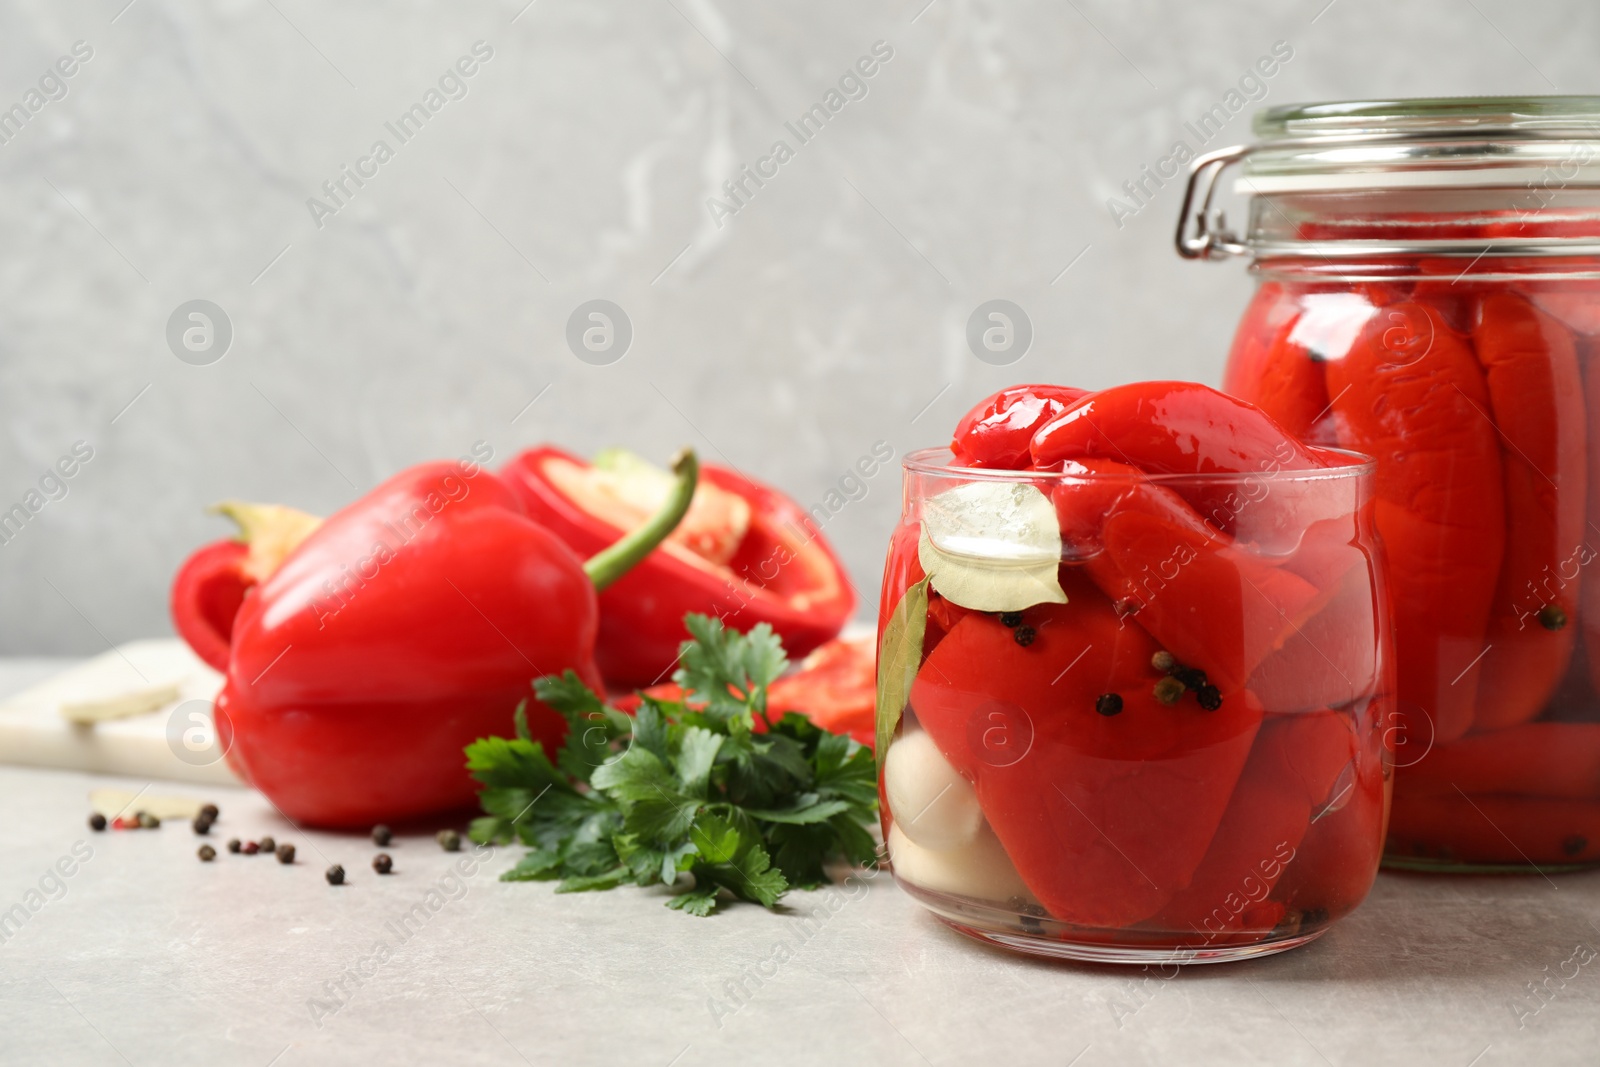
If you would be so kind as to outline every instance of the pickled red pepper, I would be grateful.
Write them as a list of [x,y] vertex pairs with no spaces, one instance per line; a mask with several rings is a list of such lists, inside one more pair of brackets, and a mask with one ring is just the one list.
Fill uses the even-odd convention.
[[1389,556],[1393,585],[1402,713],[1415,736],[1428,736],[1428,726],[1410,720],[1426,715],[1436,743],[1451,742],[1470,731],[1487,630],[1505,543],[1503,467],[1498,436],[1488,417],[1489,399],[1484,377],[1467,339],[1456,333],[1434,307],[1402,302],[1369,319],[1344,357],[1327,362],[1327,382],[1340,443],[1368,455],[1404,458],[1378,464],[1376,522]]
[[[1600,677],[1600,577],[1590,565],[1600,553],[1600,439],[1586,413],[1600,410],[1596,338],[1600,323],[1593,283],[1543,282],[1512,286],[1479,282],[1461,260],[1410,261],[1411,280],[1352,283],[1343,297],[1365,324],[1347,343],[1314,354],[1262,348],[1262,323],[1292,321],[1329,295],[1326,285],[1265,284],[1241,324],[1227,380],[1236,394],[1289,421],[1327,394],[1340,444],[1375,455],[1379,473],[1378,522],[1390,560],[1397,619],[1401,708],[1414,749],[1398,773],[1388,849],[1393,856],[1471,863],[1562,864],[1600,859],[1600,722],[1546,721],[1571,686]],[[1326,386],[1294,394],[1279,385],[1300,376],[1275,362],[1325,368]],[[1581,635],[1587,657],[1572,655]]]
[[[897,527],[891,542],[879,632],[917,589],[924,632],[904,713],[931,738],[953,774],[971,783],[978,808],[1041,914],[1086,929],[1128,930],[1130,938],[1171,936],[1193,946],[1246,943],[1320,924],[1356,905],[1374,874],[1386,794],[1373,711],[1393,682],[1379,678],[1379,618],[1371,560],[1358,546],[1371,506],[1317,482],[1319,474],[1352,460],[1303,445],[1259,409],[1194,383],[1155,381],[1094,392],[1024,385],[988,397],[960,422],[950,448],[957,465],[1040,473],[1060,533],[1059,589],[1065,601],[1000,612],[964,608],[940,594],[926,550],[926,519]],[[1181,491],[1162,483],[1166,475],[1272,475],[1286,471],[1306,477],[1306,484],[1241,496],[1191,482]],[[922,811],[888,811],[891,848],[912,849]]]

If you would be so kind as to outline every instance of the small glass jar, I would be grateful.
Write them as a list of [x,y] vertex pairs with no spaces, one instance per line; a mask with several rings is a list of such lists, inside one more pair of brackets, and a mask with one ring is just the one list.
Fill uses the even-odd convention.
[[[1420,869],[1572,868],[1600,864],[1600,572],[1600,357],[1600,98],[1399,100],[1275,108],[1255,117],[1258,144],[1196,159],[1177,243],[1185,256],[1249,255],[1259,286],[1235,336],[1223,387],[1255,403],[1307,441],[1360,450],[1377,460],[1376,523],[1392,569],[1398,669],[1397,779],[1385,863]],[[1241,162],[1238,191],[1251,197],[1245,235],[1230,234],[1209,201],[1222,169]]]
[[974,938],[1041,955],[1111,962],[1206,962],[1267,954],[1306,943],[1360,903],[1376,875],[1388,804],[1392,675],[1386,590],[1373,539],[1372,464],[1350,453],[1331,468],[1200,475],[1045,473],[959,468],[946,450],[926,450],[906,456],[903,517],[891,540],[881,599],[878,732],[883,829],[896,881],[940,919]]

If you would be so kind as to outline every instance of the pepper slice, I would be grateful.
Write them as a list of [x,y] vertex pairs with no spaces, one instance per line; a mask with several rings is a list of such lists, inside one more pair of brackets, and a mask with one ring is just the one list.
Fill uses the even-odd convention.
[[[715,489],[743,499],[749,506],[748,526],[725,561],[710,559],[686,545],[667,541],[602,595],[597,661],[607,683],[622,690],[661,682],[673,670],[681,643],[689,638],[682,620],[690,612],[714,615],[740,631],[765,622],[781,637],[789,654],[801,657],[837,635],[851,616],[857,599],[847,574],[810,515],[781,493],[728,469],[706,466],[701,477]],[[519,454],[502,471],[530,516],[582,557],[598,551],[624,534],[627,519],[608,515],[581,491],[589,464],[559,449],[545,445]]]
[[1329,804],[1347,803],[1350,797],[1334,795],[1342,773],[1350,769],[1350,786],[1353,790],[1357,742],[1349,715],[1328,711],[1270,717],[1262,726],[1210,848],[1188,887],[1172,899],[1152,922],[1173,930],[1194,931],[1204,943],[1245,927],[1251,904],[1264,902],[1290,864],[1315,815]]
[[[1388,459],[1376,471],[1375,521],[1391,562],[1402,715],[1418,709],[1431,718],[1433,735],[1440,744],[1458,739],[1472,726],[1480,656],[1502,560],[1505,537],[1503,470],[1498,437],[1488,418],[1489,400],[1484,377],[1470,348],[1436,310],[1421,303],[1394,304],[1364,326],[1345,356],[1326,365],[1341,446]],[[1417,727],[1414,736],[1428,736],[1427,727]]]
[[1490,649],[1481,666],[1474,729],[1493,730],[1526,722],[1540,713],[1565,673],[1575,645],[1577,628],[1566,624],[1577,612],[1577,558],[1585,538],[1585,494],[1587,490],[1586,421],[1583,387],[1573,339],[1558,322],[1515,293],[1501,291],[1481,297],[1472,336],[1478,360],[1484,368],[1492,414],[1501,436],[1507,523],[1505,554],[1485,639]]
[[1088,394],[1086,390],[1058,385],[1035,384],[1014,386],[1001,390],[975,405],[958,423],[953,435],[951,449],[961,464],[981,468],[1024,469],[1031,463],[1030,442],[1035,432],[1071,404]]
[[1068,555],[1086,560],[1086,570],[1104,593],[1184,664],[1203,669],[1217,686],[1241,687],[1261,662],[1281,645],[1294,626],[1316,612],[1322,598],[1319,588],[1291,571],[1273,565],[1236,546],[1232,539],[1209,525],[1175,492],[1150,482],[1138,469],[1107,460],[1069,461],[1068,471],[1081,470],[1088,478],[1062,482],[1051,491]]
[[1223,690],[1218,710],[1203,711],[1192,696],[1166,707],[1152,693],[1160,674],[1149,663],[1158,646],[1140,627],[1124,626],[1109,601],[1071,567],[1062,569],[1069,604],[1037,606],[1021,613],[1035,636],[1025,647],[996,616],[974,612],[961,618],[928,657],[914,681],[910,703],[915,715],[953,766],[975,783],[983,811],[1028,887],[1053,916],[1068,922],[1117,929],[1148,918],[1188,882],[1210,844],[1261,721],[1261,707],[1245,690]]

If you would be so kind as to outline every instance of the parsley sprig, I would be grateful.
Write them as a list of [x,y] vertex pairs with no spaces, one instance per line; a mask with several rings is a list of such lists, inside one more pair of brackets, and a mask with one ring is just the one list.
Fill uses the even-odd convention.
[[516,738],[482,738],[466,748],[467,767],[484,786],[479,799],[486,814],[472,823],[470,835],[475,842],[524,843],[531,849],[503,880],[559,880],[561,892],[608,889],[626,884],[675,886],[688,874],[693,885],[669,900],[667,906],[705,917],[727,896],[773,907],[790,887],[812,888],[828,881],[825,864],[837,858],[859,865],[872,861],[876,844],[866,828],[875,818],[877,798],[874,754],[847,736],[829,733],[794,712],[772,721],[767,708],[767,688],[789,664],[779,640],[765,623],[742,635],[703,615],[685,618],[690,634],[673,679],[685,693],[684,701],[662,701],[644,694],[634,717],[607,705],[571,672],[534,682],[537,699],[566,718],[570,729],[554,763],[528,733],[525,704],[516,710]]

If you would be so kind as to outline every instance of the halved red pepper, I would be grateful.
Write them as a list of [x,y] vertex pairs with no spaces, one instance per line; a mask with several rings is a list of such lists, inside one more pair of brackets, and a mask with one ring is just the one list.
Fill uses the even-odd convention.
[[[1472,726],[1480,657],[1503,554],[1505,527],[1503,468],[1498,437],[1489,418],[1489,391],[1470,347],[1431,306],[1413,303],[1393,305],[1364,326],[1345,356],[1326,364],[1341,445],[1385,460],[1377,468],[1375,519],[1391,564],[1402,715],[1424,713],[1431,719],[1433,736],[1443,744],[1462,736]],[[1413,735],[1428,736],[1428,728],[1418,726]]]
[[239,528],[238,538],[215,541],[193,552],[177,570],[170,593],[170,611],[176,632],[204,662],[219,671],[226,672],[235,619],[248,593],[276,568],[284,557],[318,526],[320,519],[286,506],[227,501],[210,509],[233,520]]
[[[664,679],[673,669],[681,643],[689,638],[682,620],[690,612],[716,615],[732,628],[743,631],[765,621],[780,636],[791,655],[802,656],[836,636],[853,613],[857,597],[847,574],[810,516],[787,497],[732,470],[707,465],[703,481],[749,503],[749,523],[726,562],[717,562],[690,546],[668,541],[602,595],[597,663],[608,684],[620,689],[648,686]],[[555,447],[543,446],[520,453],[501,470],[531,516],[581,556],[594,553],[621,536],[623,530],[579,494],[588,463]]]
[[1578,610],[1578,557],[1586,539],[1587,444],[1583,387],[1573,339],[1561,325],[1516,293],[1496,290],[1480,298],[1471,340],[1484,371],[1492,416],[1501,437],[1507,523],[1505,552],[1485,639],[1490,648],[1482,663],[1474,724],[1476,730],[1493,730],[1526,722],[1540,713],[1565,673],[1575,645],[1577,627],[1567,625]]
[[[1261,706],[1246,690],[1224,689],[1218,710],[1204,711],[1192,696],[1166,707],[1152,693],[1162,675],[1149,662],[1158,645],[1138,626],[1124,626],[1109,600],[1072,568],[1062,569],[1068,604],[1036,606],[1021,614],[1037,636],[1027,647],[994,615],[973,612],[962,617],[926,659],[912,687],[911,710],[955,768],[975,783],[981,807],[1025,883],[1054,917],[1073,923],[1117,929],[1149,918],[1189,882],[1213,837],[1261,722]],[[985,741],[994,728],[1013,732],[997,751]]]
[[[245,601],[235,623],[227,682],[217,701],[217,729],[231,766],[294,821],[323,826],[369,826],[469,805],[477,789],[462,764],[461,749],[479,737],[510,734],[514,708],[531,695],[530,680],[571,670],[593,689],[603,684],[593,658],[599,611],[595,594],[662,540],[688,508],[695,480],[695,457],[683,454],[674,493],[651,520],[584,564],[558,537],[528,518],[509,485],[470,463],[426,463],[402,472],[326,520]],[[532,736],[551,750],[566,733],[565,719],[530,699],[527,720]]]
[[1031,461],[1030,444],[1034,433],[1072,403],[1087,395],[1087,390],[1064,386],[1035,384],[1014,386],[997,392],[973,407],[959,422],[953,435],[951,450],[961,464],[983,468],[1026,469]]

